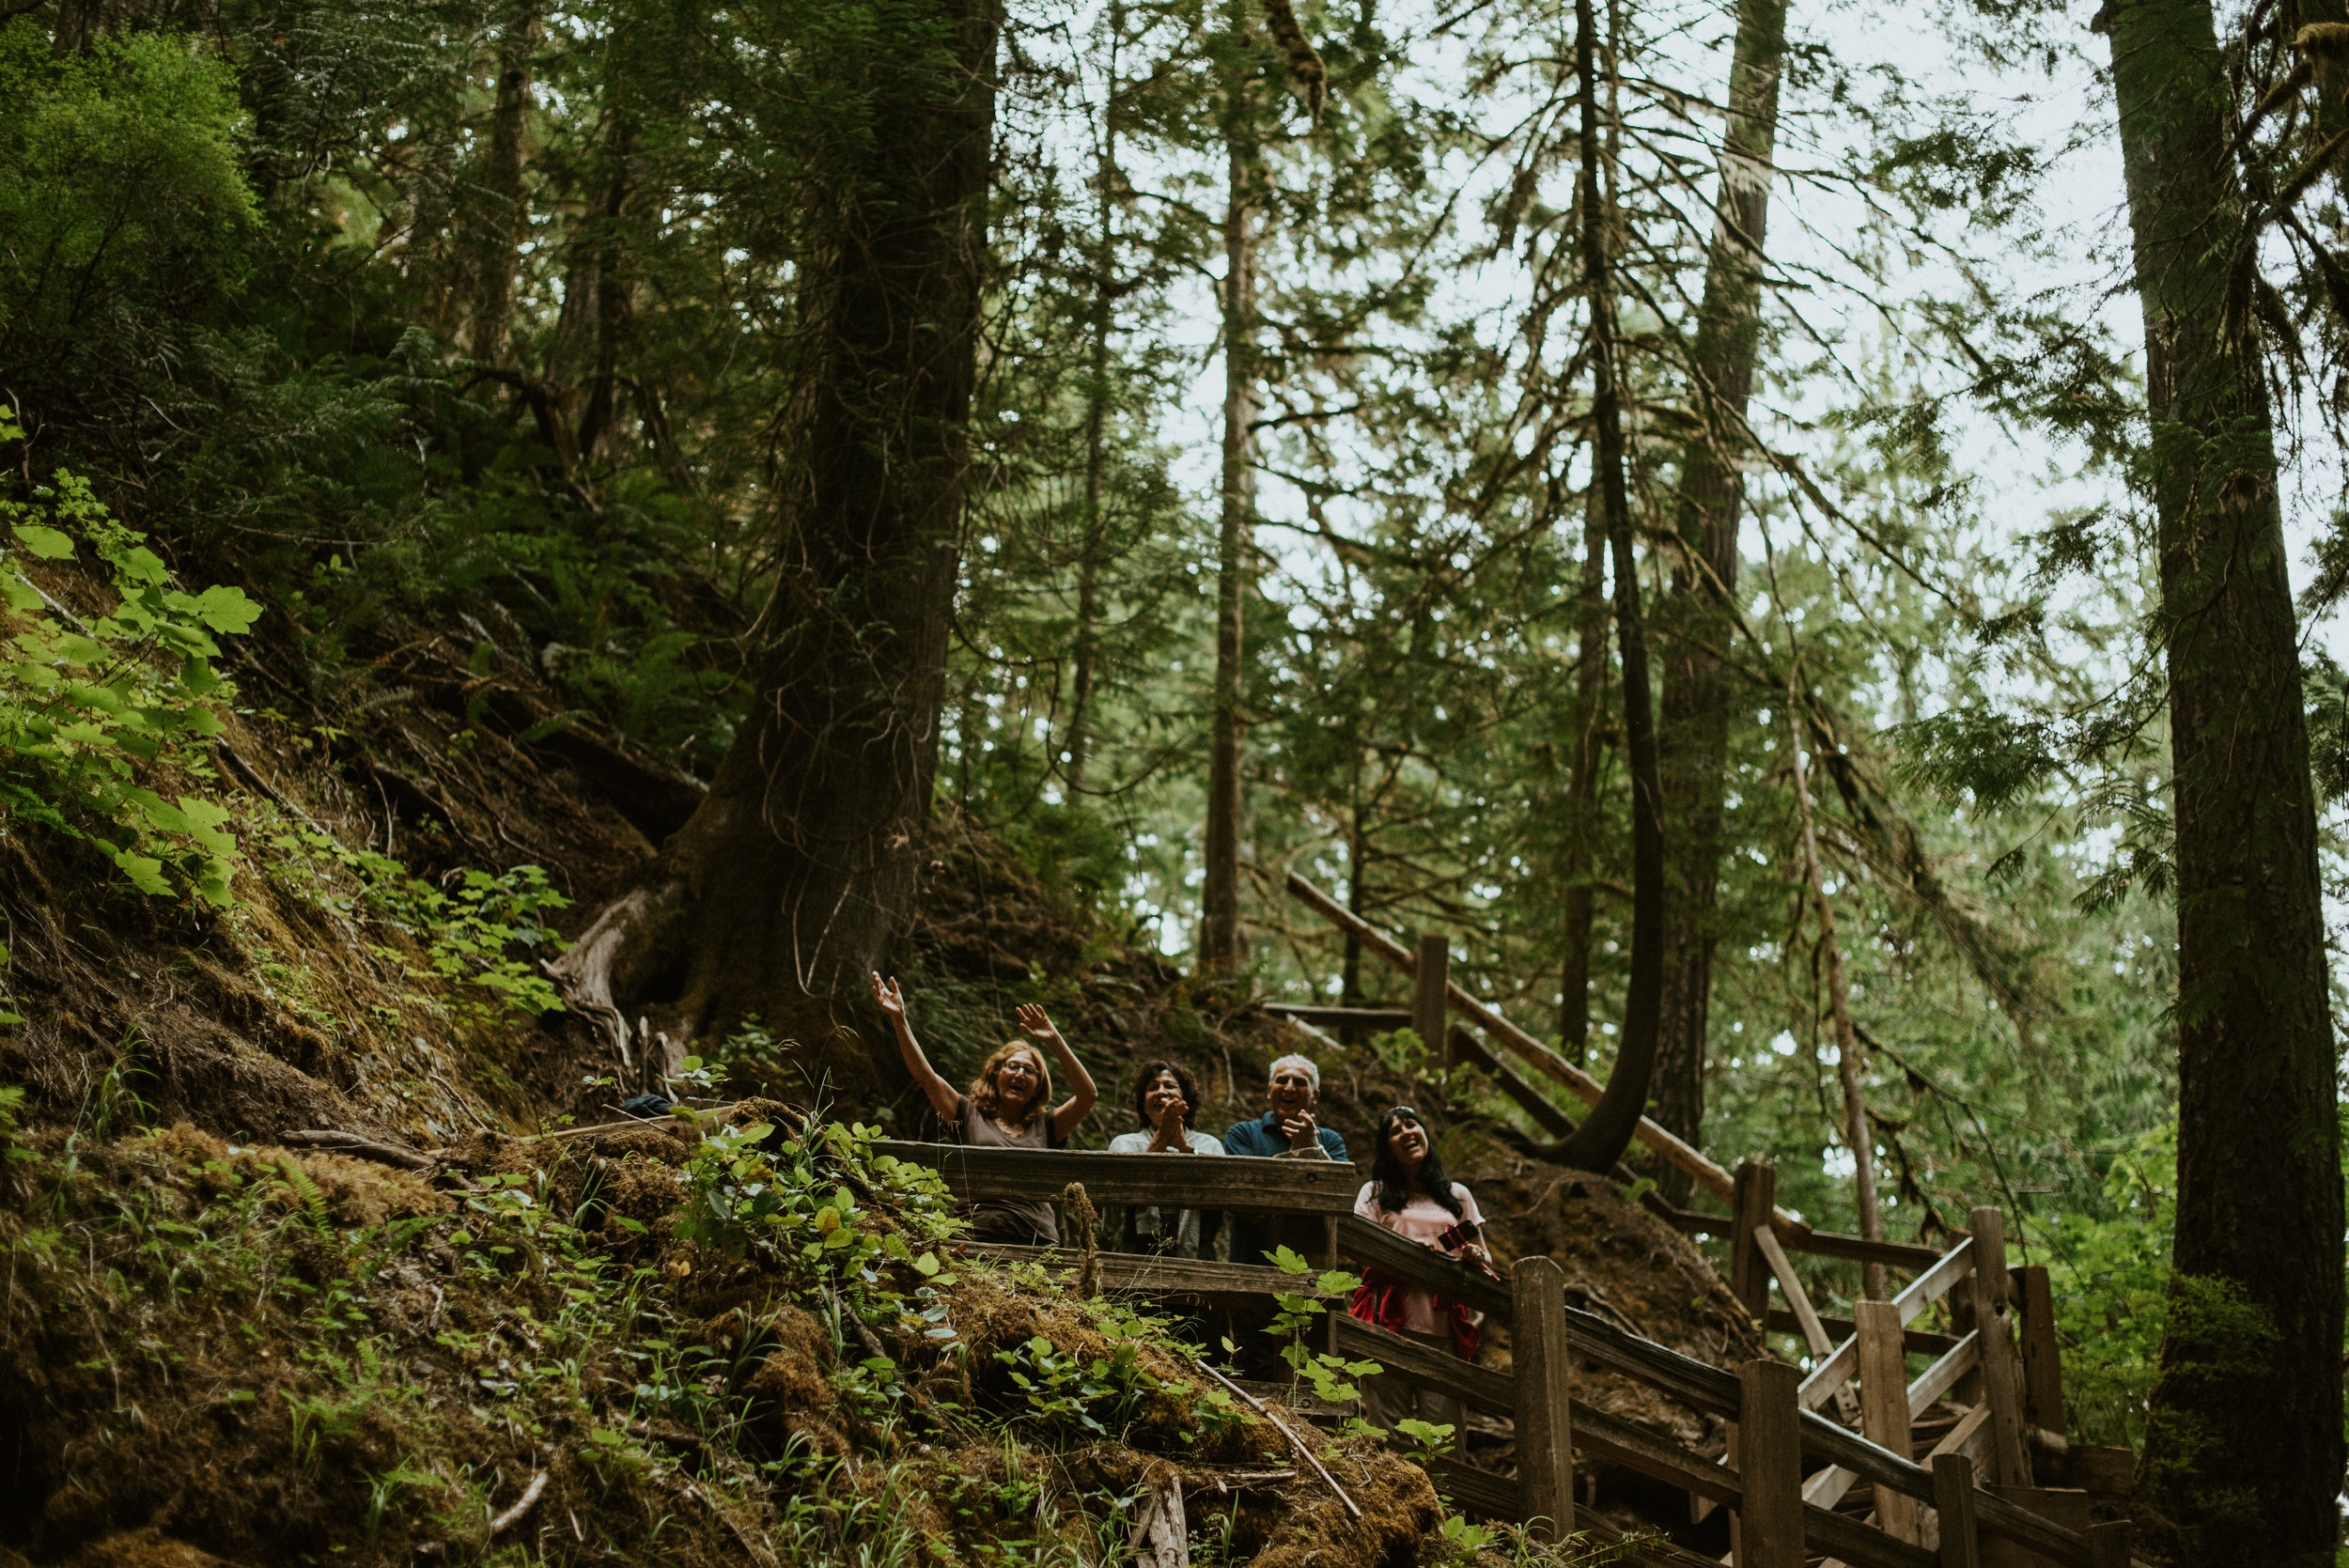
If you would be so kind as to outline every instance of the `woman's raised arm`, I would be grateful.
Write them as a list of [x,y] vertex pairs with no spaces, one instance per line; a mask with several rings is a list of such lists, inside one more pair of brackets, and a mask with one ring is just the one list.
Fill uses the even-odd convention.
[[1090,1076],[1040,1004],[1020,1004],[1015,1011],[1019,1027],[1044,1043],[1055,1054],[1066,1073],[1072,1090],[1068,1098],[1052,1112],[1052,1143],[1063,1143],[1097,1100],[1097,1088]]
[[894,978],[885,983],[876,970],[872,975],[874,1000],[892,1026],[906,1067],[941,1120],[951,1123],[956,1119],[961,1097],[957,1091],[936,1072],[920,1048],[910,1024],[900,986]]

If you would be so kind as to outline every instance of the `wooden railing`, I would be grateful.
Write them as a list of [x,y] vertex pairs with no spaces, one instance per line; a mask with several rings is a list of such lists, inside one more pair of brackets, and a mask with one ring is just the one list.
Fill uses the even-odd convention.
[[[2067,1568],[2126,1568],[2126,1525],[2071,1529],[1976,1483],[2027,1487],[2030,1478],[1998,1210],[1974,1210],[1971,1234],[1930,1262],[1891,1303],[1859,1303],[1852,1335],[1829,1342],[1766,1219],[1749,1232],[1811,1336],[1815,1364],[1808,1374],[1773,1358],[1750,1361],[1733,1374],[1671,1350],[1567,1304],[1563,1271],[1548,1257],[1520,1258],[1503,1282],[1352,1215],[1359,1168],[1334,1162],[989,1149],[890,1142],[879,1151],[936,1168],[964,1199],[1055,1194],[1077,1180],[1092,1201],[1292,1215],[1320,1220],[1331,1256],[1437,1290],[1510,1326],[1511,1371],[1474,1366],[1348,1316],[1332,1320],[1331,1345],[1345,1355],[1377,1361],[1389,1374],[1516,1422],[1517,1480],[1439,1460],[1437,1479],[1463,1506],[1556,1536],[1574,1529],[1573,1455],[1621,1466],[1734,1511],[1734,1562],[1748,1568],[1797,1568],[1818,1553],[1855,1568],[1956,1568],[1977,1562],[1981,1539],[1999,1538]],[[1688,1407],[1733,1422],[1732,1458],[1712,1461],[1655,1432],[1571,1399],[1572,1368],[1588,1361],[1627,1376]],[[1286,1274],[1255,1265],[1101,1253],[1102,1287],[1166,1298],[1232,1303],[1296,1286]],[[1963,1385],[1977,1391],[1967,1418],[1920,1464],[1910,1457],[1907,1421]],[[1937,1358],[1913,1382],[1906,1378],[1909,1322],[1942,1298],[1954,1298],[1965,1333],[1918,1337]],[[1874,1521],[1833,1511],[1846,1490],[1864,1482],[1876,1489]],[[1742,1171],[1736,1182],[1753,1212],[1757,1179]],[[1850,1410],[1860,1430],[1820,1413],[1828,1405]],[[1028,1249],[984,1249],[1008,1256],[1050,1257]]]

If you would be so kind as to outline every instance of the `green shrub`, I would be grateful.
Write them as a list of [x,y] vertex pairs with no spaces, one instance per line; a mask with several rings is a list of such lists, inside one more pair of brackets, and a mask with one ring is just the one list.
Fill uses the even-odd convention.
[[[223,731],[229,689],[212,668],[220,650],[213,637],[247,631],[260,611],[239,588],[222,585],[193,595],[169,587],[164,565],[138,534],[113,520],[84,478],[60,471],[54,485],[35,487],[27,499],[0,498],[0,517],[13,543],[0,545],[0,593],[14,633],[0,649],[0,821],[13,816],[99,844],[134,887],[156,896],[186,892],[226,908],[239,850],[223,806],[201,793],[182,789],[172,800],[146,784],[166,775],[209,780],[209,742]],[[86,550],[105,571],[116,603],[93,621],[85,621],[45,595],[26,567],[30,560],[78,561]],[[23,439],[21,427],[0,414],[0,445]]]

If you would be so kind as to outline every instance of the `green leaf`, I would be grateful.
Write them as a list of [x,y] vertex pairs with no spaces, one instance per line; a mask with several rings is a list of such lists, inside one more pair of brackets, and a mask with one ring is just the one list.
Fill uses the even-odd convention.
[[148,894],[160,896],[168,895],[172,890],[163,876],[163,864],[159,859],[136,854],[131,850],[117,849],[112,852],[112,858],[135,887]]
[[262,613],[262,607],[245,595],[241,589],[231,585],[215,585],[197,597],[193,612],[210,630],[226,635],[241,634],[250,629]]
[[59,530],[37,524],[17,524],[11,530],[27,550],[39,558],[62,560],[71,558],[75,551],[74,542],[70,536]]

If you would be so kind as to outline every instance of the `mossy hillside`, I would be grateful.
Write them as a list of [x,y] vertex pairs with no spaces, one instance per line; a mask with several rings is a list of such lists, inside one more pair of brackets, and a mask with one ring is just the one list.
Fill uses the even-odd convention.
[[929,1173],[871,1158],[850,1129],[809,1126],[778,1110],[777,1120],[721,1129],[698,1143],[639,1129],[569,1140],[477,1139],[441,1177],[223,1140],[184,1126],[106,1139],[54,1126],[14,1138],[0,1223],[8,1281],[0,1310],[9,1490],[0,1547],[41,1562],[602,1560],[1109,1562],[1124,1551],[1130,1502],[1153,1475],[1227,1501],[1198,1528],[1203,1556],[1276,1563],[1428,1560],[1454,1549],[1436,1530],[1446,1515],[1422,1471],[1372,1440],[1315,1441],[1367,1518],[1358,1526],[1271,1429],[1207,1382],[1160,1325],[1111,1303],[1074,1299],[1037,1270],[1011,1272],[955,1253],[956,1222]]

